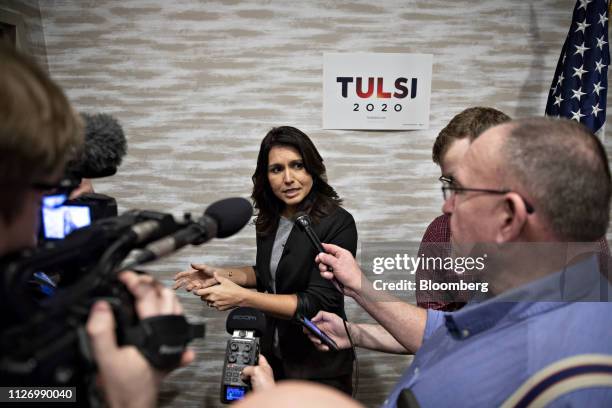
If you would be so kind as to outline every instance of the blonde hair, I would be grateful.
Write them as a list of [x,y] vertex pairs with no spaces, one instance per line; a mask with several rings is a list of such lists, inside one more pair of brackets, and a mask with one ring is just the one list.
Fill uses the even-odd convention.
[[61,169],[74,151],[83,144],[83,125],[79,116],[75,113],[62,90],[47,75],[44,71],[28,58],[18,53],[14,49],[0,45],[0,123],[0,216],[8,221],[20,210],[29,184],[53,173]]

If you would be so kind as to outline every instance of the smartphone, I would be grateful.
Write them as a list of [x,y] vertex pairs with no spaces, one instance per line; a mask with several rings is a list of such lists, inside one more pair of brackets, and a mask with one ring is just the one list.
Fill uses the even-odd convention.
[[327,334],[322,331],[313,323],[307,318],[301,315],[299,318],[300,323],[312,334],[316,337],[320,339],[323,343],[332,349],[338,351],[339,349],[337,345]]

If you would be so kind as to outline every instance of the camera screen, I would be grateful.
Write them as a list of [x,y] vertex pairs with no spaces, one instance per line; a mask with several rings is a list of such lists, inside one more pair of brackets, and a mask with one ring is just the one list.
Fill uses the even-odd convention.
[[245,395],[246,391],[246,387],[237,387],[227,386],[226,389],[226,400],[228,401],[232,401],[242,399]]
[[42,220],[44,236],[45,239],[62,239],[75,230],[87,226],[91,224],[91,212],[89,206],[69,205],[63,205],[57,206],[53,204],[58,200],[55,196],[44,197],[42,212]]

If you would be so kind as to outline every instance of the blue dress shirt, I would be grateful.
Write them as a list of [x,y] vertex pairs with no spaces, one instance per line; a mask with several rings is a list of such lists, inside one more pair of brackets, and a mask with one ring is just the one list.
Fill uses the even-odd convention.
[[[612,293],[608,282],[599,275],[597,257],[592,257],[560,272],[488,300],[471,303],[461,310],[450,313],[428,310],[423,343],[412,362],[382,407],[395,407],[401,390],[408,387],[422,407],[495,407],[500,405],[525,381],[542,368],[565,357],[586,353],[612,354],[612,302],[599,301],[601,293]],[[551,406],[576,407],[612,407],[612,388],[592,388],[573,392],[556,399]]]

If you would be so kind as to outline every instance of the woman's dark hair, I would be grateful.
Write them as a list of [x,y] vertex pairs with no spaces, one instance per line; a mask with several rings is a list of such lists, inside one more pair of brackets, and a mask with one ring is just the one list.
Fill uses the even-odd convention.
[[342,201],[336,192],[327,182],[326,170],[321,156],[313,143],[307,135],[298,129],[290,126],[282,126],[271,129],[262,140],[258,156],[256,169],[252,177],[253,185],[252,199],[257,213],[255,221],[257,235],[266,235],[275,229],[285,205],[282,201],[275,196],[270,186],[268,178],[269,153],[272,148],[277,146],[294,147],[302,157],[305,170],[309,173],[313,180],[312,188],[310,192],[298,206],[297,211],[309,214],[315,223],[341,205]]

